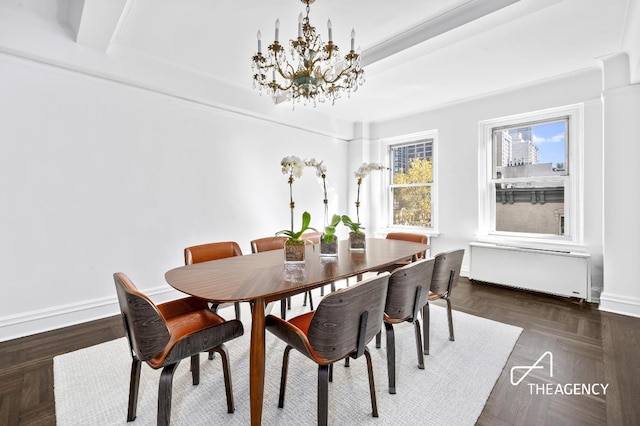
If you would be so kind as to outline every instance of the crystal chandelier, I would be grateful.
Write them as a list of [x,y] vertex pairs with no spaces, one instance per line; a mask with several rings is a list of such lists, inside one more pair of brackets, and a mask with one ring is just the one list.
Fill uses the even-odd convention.
[[253,87],[258,89],[261,95],[263,88],[276,104],[285,100],[295,103],[302,101],[306,105],[311,102],[315,107],[317,103],[330,99],[334,103],[345,91],[349,97],[364,81],[364,71],[360,64],[360,54],[355,51],[355,30],[351,30],[351,50],[342,58],[339,54],[339,49],[332,39],[332,25],[329,19],[327,23],[328,33],[328,41],[325,45],[309,21],[310,5],[316,0],[301,0],[306,6],[306,17],[301,12],[298,18],[298,38],[290,41],[290,62],[287,58],[284,46],[279,43],[279,18],[275,23],[275,41],[267,47],[266,57],[262,55],[261,40],[261,31],[257,33],[258,51],[253,57],[252,63],[253,79]]

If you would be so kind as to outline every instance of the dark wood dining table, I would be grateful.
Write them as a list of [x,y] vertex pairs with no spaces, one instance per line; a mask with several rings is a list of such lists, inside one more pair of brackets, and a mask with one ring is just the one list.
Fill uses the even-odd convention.
[[428,245],[405,241],[382,239],[367,239],[365,251],[353,251],[349,249],[348,241],[339,241],[338,255],[333,257],[321,257],[317,246],[307,245],[306,250],[306,261],[302,264],[285,264],[283,250],[268,251],[249,255],[233,257],[179,267],[166,272],[165,279],[174,288],[187,294],[209,300],[215,303],[238,302],[246,301],[252,303],[252,317],[250,351],[250,393],[251,425],[260,425],[262,417],[265,363],[265,310],[268,303],[313,289],[332,282],[384,268],[407,258],[412,258],[428,249]]

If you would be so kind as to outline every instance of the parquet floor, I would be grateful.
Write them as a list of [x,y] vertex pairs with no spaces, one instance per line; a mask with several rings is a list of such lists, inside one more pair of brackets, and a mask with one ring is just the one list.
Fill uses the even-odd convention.
[[[640,425],[640,319],[602,312],[593,304],[473,282],[462,277],[453,292],[452,301],[455,310],[518,326],[524,329],[478,421],[478,425]],[[120,317],[116,316],[45,333],[0,343],[0,426],[27,425],[55,425],[55,407],[53,389],[53,356],[123,336]],[[590,385],[596,383],[608,385],[606,395],[547,395],[532,393],[531,387],[547,385],[553,390],[574,383]],[[534,370],[517,386],[511,385],[510,372],[512,366],[533,365],[546,350],[553,354],[553,377],[548,370]]]

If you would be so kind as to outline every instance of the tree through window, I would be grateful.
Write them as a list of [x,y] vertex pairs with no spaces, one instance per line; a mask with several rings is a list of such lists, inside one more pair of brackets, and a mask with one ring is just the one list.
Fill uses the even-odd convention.
[[433,139],[426,139],[408,144],[390,146],[390,151],[392,171],[390,190],[392,217],[392,226],[422,227],[432,228],[432,197],[433,175]]

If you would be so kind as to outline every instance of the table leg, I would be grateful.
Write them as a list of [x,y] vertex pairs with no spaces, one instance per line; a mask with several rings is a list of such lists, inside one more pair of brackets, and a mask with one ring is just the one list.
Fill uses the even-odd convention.
[[252,315],[251,337],[250,350],[250,397],[251,419],[251,425],[256,426],[261,425],[263,402],[265,365],[265,302],[262,298],[255,300]]

